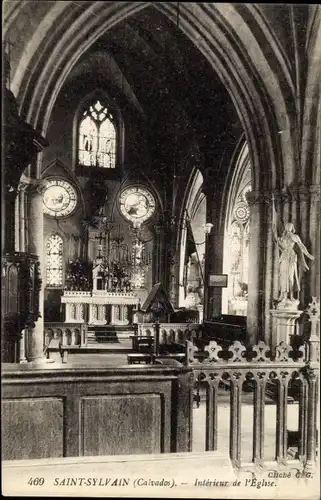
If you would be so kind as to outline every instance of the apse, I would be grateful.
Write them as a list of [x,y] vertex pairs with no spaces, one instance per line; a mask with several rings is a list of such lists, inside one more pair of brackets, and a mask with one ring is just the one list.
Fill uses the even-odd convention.
[[[206,194],[201,190],[204,177],[211,183],[224,179],[229,157],[233,151],[240,124],[229,95],[207,61],[180,28],[179,17],[173,22],[152,5],[122,20],[103,33],[79,58],[68,74],[53,107],[47,132],[49,144],[43,154],[42,176],[48,184],[44,199],[45,206],[44,239],[47,250],[47,275],[45,309],[59,303],[59,295],[74,285],[75,262],[79,261],[79,270],[92,266],[80,283],[92,283],[92,272],[98,259],[105,259],[107,267],[116,262],[131,282],[131,289],[139,290],[142,303],[152,286],[160,280],[169,290],[175,307],[184,306],[189,290],[197,288],[198,304],[203,303],[205,246],[204,225],[212,220],[206,220]],[[208,174],[222,148],[227,152],[226,162],[217,169],[216,180]],[[198,284],[192,283],[187,271],[189,258],[194,260]],[[183,226],[190,224],[188,240],[193,239],[195,250],[189,256]],[[59,238],[60,255],[55,256],[51,247],[55,238]],[[181,192],[185,198],[185,216],[181,214]],[[54,282],[49,273],[58,273],[62,276],[59,282]],[[53,186],[60,190],[51,197]],[[54,258],[60,270],[52,268]],[[107,278],[102,286],[111,287]],[[56,315],[60,318],[62,313],[56,308]],[[189,180],[195,175],[192,187]]]

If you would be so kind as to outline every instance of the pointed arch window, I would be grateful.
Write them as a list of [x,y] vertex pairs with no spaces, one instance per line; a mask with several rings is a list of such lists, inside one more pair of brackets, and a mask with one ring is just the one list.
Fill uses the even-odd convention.
[[46,255],[47,259],[46,266],[46,287],[61,287],[63,284],[63,240],[58,234],[54,234],[48,239],[46,247]]
[[78,150],[79,164],[86,167],[97,167],[109,169],[114,169],[116,166],[116,128],[114,118],[112,114],[107,107],[102,104],[100,100],[96,100],[83,112],[79,126],[79,136],[78,140],[79,148]]
[[246,316],[247,312],[248,296],[249,260],[250,224],[250,207],[247,200],[247,195],[252,189],[252,175],[248,144],[245,142],[240,146],[234,167],[234,172],[229,185],[226,212],[224,242],[223,272],[228,274],[228,287],[222,291],[222,314],[239,315]]

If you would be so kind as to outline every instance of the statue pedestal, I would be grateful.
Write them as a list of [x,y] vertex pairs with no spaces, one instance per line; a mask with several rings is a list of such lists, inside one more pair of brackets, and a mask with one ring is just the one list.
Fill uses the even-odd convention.
[[282,340],[288,344],[290,344],[291,336],[295,334],[295,323],[298,318],[302,315],[303,311],[298,310],[299,301],[286,299],[282,301],[278,304],[276,309],[270,310],[272,318],[272,334],[271,345],[272,351]]

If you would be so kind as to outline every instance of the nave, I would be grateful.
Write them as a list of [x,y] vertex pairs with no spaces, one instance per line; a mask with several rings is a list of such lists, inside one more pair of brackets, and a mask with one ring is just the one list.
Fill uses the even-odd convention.
[[2,427],[4,460],[20,467],[17,461],[86,459],[124,455],[164,455],[164,465],[169,455],[201,453],[204,468],[210,452],[216,468],[226,463],[233,473],[249,466],[257,471],[271,467],[278,473],[296,467],[302,475],[310,474],[317,462],[319,446],[318,419],[320,314],[321,10],[318,5],[237,4],[186,2],[46,2],[4,1],[3,58],[3,168],[1,225],[2,237]]

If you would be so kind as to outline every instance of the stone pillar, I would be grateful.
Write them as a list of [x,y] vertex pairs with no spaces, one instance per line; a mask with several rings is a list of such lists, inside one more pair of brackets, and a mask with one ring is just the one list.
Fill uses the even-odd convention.
[[125,325],[129,324],[128,313],[128,307],[129,306],[125,305],[123,307],[123,321]]
[[213,237],[211,234],[206,236],[205,243],[205,250],[204,273],[204,297],[203,320],[209,320],[213,315],[213,300],[212,291],[209,286],[209,276],[211,272],[211,259],[213,252],[211,251],[212,247],[211,240]]
[[164,271],[164,228],[163,224],[159,222],[155,225],[155,229],[156,237],[154,243],[154,250],[153,255],[154,253],[153,270],[154,270],[153,275],[153,283],[161,282],[164,283],[164,275],[163,277]]
[[[25,199],[25,191],[28,184],[22,181],[18,187],[18,194],[16,200],[16,213],[18,217],[15,228],[16,250],[22,252],[26,252],[26,217],[25,210],[26,206]],[[24,363],[27,362],[26,353],[27,355],[27,348],[26,344],[28,340],[28,329],[22,330],[22,335],[20,343],[20,363]],[[24,176],[21,177],[24,178]]]
[[111,309],[111,315],[110,324],[115,324],[116,322],[116,312],[115,307],[117,307],[113,304],[112,303],[110,307]]
[[310,193],[310,215],[309,236],[309,240],[311,243],[310,252],[315,257],[314,261],[309,261],[310,275],[310,287],[309,292],[311,296],[317,296],[320,292],[320,249],[321,245],[320,238],[320,209],[321,211],[320,202],[320,185],[311,185],[309,189]]
[[[273,298],[275,293],[277,298],[277,289],[274,293],[274,281],[275,269],[274,264],[277,259],[278,261],[278,250],[273,239],[272,224],[272,217],[271,204],[272,196],[268,196],[268,200],[267,211],[265,212],[264,231],[265,246],[264,251],[265,252],[264,259],[264,270],[265,274],[264,279],[264,299],[262,304],[264,316],[262,323],[262,334],[258,340],[263,340],[268,346],[271,342],[272,330],[272,318],[270,312],[273,306]],[[249,261],[249,275],[251,271],[251,261]]]
[[[293,194],[293,200],[292,202],[296,209],[297,215],[298,213],[298,218],[293,217],[291,221],[295,224],[296,231],[300,236],[304,244],[308,247],[309,251],[311,250],[311,245],[309,239],[309,221],[310,217],[309,210],[310,193],[308,188],[303,186],[299,186]],[[309,289],[311,289],[309,285],[308,280],[304,279],[304,273],[302,273],[301,278],[301,284],[300,282],[301,290],[299,296],[301,303],[303,307],[307,304],[311,297]],[[307,259],[308,266],[310,267],[311,261]]]
[[25,236],[25,218],[26,220],[25,213],[25,193],[26,185],[19,185],[18,202],[19,200],[19,247],[20,251],[25,251],[26,247]]
[[21,220],[20,222],[19,205],[19,195],[20,193],[19,192],[17,196],[15,199],[15,235],[14,233],[15,241],[15,251],[17,252],[21,251],[20,249],[19,240],[20,228]]
[[3,253],[7,253],[12,254],[15,250],[15,205],[16,201],[17,191],[10,186],[5,186],[5,192],[4,196],[5,202],[2,210],[5,214],[5,218],[2,212],[2,225],[4,234],[3,243]]
[[[210,274],[221,274],[223,267],[222,268],[223,261],[222,257],[223,247],[223,235],[221,230],[219,217],[217,215],[220,210],[220,197],[213,199],[213,194],[210,190],[213,180],[211,179],[204,179],[203,188],[204,193],[206,196],[206,222],[214,223],[210,233],[205,233],[204,289],[204,300],[203,319],[207,320],[211,319],[213,315],[219,315],[221,312],[221,301],[222,293],[220,288],[209,287],[209,278]],[[218,194],[221,188],[217,185],[217,192]]]
[[27,362],[26,355],[26,340],[27,336],[26,334],[27,330],[22,330],[21,334],[20,347],[20,363],[25,363]]
[[306,376],[308,383],[307,406],[307,435],[305,472],[311,472],[315,469],[318,444],[317,428],[317,424],[320,420],[320,405],[318,404],[319,378],[320,348],[320,301],[315,295],[306,310],[307,314],[311,323],[311,333],[309,343],[308,363],[306,371]]
[[261,197],[259,193],[254,191],[247,193],[247,200],[250,206],[250,227],[249,256],[248,298],[247,319],[247,339],[250,344],[254,344],[259,340],[257,335],[261,332],[262,326],[262,297],[263,293],[262,284],[262,275],[264,268],[264,242],[262,241],[261,220]]
[[43,198],[42,196],[45,185],[44,181],[37,179],[32,179],[28,187],[27,198],[28,232],[28,252],[32,253],[37,255],[40,263],[40,271],[42,278],[42,284],[39,296],[39,308],[40,316],[36,322],[35,327],[29,329],[28,342],[28,351],[27,355],[28,361],[39,361],[44,359],[43,354],[44,332],[44,282],[43,278],[45,270],[44,248],[43,241]]

